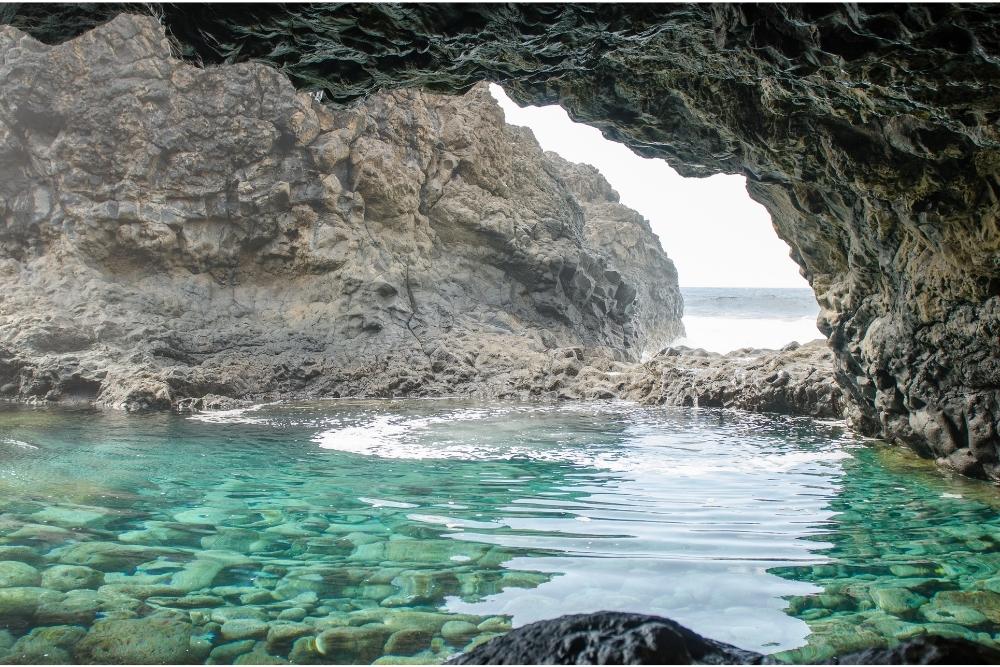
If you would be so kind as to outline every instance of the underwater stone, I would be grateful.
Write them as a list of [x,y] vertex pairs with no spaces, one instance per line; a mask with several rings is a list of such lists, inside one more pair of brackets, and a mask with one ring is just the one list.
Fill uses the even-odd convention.
[[400,656],[410,656],[429,647],[433,638],[433,634],[424,630],[414,629],[405,629],[396,631],[387,639],[383,649],[385,653]]
[[988,618],[979,611],[973,608],[964,606],[940,604],[934,604],[924,605],[920,610],[921,615],[929,621],[933,623],[956,624],[964,626],[976,626],[986,622]]
[[257,607],[247,606],[239,607],[225,607],[212,610],[210,618],[214,622],[224,624],[233,620],[250,619],[260,621],[265,621],[269,618],[267,612],[263,609]]
[[480,632],[497,633],[501,633],[509,631],[512,627],[511,622],[509,619],[497,616],[493,616],[486,619],[477,626],[477,628]]
[[872,598],[877,606],[881,609],[889,613],[896,614],[902,614],[918,608],[926,602],[926,598],[905,588],[879,588],[871,592]]
[[54,524],[58,526],[70,528],[82,528],[94,526],[104,522],[108,517],[107,513],[96,508],[88,509],[76,507],[49,506],[31,515],[34,521],[44,524]]
[[380,656],[385,642],[392,633],[392,629],[380,624],[368,624],[370,625],[333,628],[324,631],[317,636],[315,642],[317,651],[334,664],[347,664],[370,663]]
[[941,591],[934,597],[932,604],[936,606],[955,606],[968,607],[978,611],[994,623],[1000,623],[1000,593],[989,591]]
[[56,565],[43,571],[41,575],[41,585],[46,588],[65,592],[73,590],[88,589],[96,589],[103,585],[105,577],[104,573],[85,566],[67,565]]
[[35,628],[28,634],[18,640],[4,660],[5,663],[24,664],[63,664],[71,662],[71,652],[73,648],[86,634],[86,630],[78,626],[61,625],[48,627]]
[[299,621],[305,618],[308,613],[305,608],[297,607],[293,607],[284,610],[279,613],[277,619],[282,620]]
[[30,565],[16,561],[0,561],[0,587],[4,588],[13,587],[31,587],[38,586],[41,580],[41,576],[38,570]]
[[193,609],[217,607],[225,604],[225,600],[218,596],[206,595],[187,595],[183,597],[150,597],[146,599],[147,604],[180,609]]
[[170,581],[170,585],[179,590],[186,592],[209,588],[214,580],[224,568],[252,565],[254,561],[242,554],[235,552],[216,550],[200,552],[197,559],[186,564],[183,569],[175,574]]
[[460,641],[465,639],[478,632],[477,626],[466,621],[451,620],[443,624],[440,630],[441,635],[447,640],[456,641]]
[[312,664],[323,659],[316,648],[315,637],[303,637],[294,642],[288,655],[289,661],[295,664]]
[[288,660],[269,654],[262,642],[258,642],[252,651],[241,655],[236,658],[233,664],[240,665],[275,665],[288,664]]
[[208,659],[209,664],[231,664],[235,658],[241,655],[252,651],[256,643],[254,639],[248,639],[240,641],[225,643],[213,648]]
[[103,606],[101,598],[97,591],[87,589],[67,591],[65,596],[55,597],[48,597],[40,601],[35,613],[35,618],[38,623],[47,624],[79,624],[83,625],[91,623]]
[[153,663],[186,664],[192,661],[194,654],[191,647],[192,627],[189,623],[163,618],[145,618],[147,619],[99,620],[91,627],[86,637],[77,644],[73,655],[79,662],[105,664],[144,664]]
[[15,620],[21,622],[33,615],[38,607],[42,602],[54,599],[62,599],[62,594],[42,588],[33,587],[0,588],[0,619]]
[[266,647],[269,652],[277,652],[285,649],[297,639],[312,633],[314,628],[311,625],[298,623],[274,623],[269,626],[266,638]]
[[104,542],[97,541],[74,544],[57,550],[51,554],[64,564],[88,566],[106,572],[122,572],[129,571],[142,563],[153,560],[160,556],[180,553],[175,549]]
[[19,545],[8,545],[4,546],[0,546],[0,560],[22,562],[34,565],[37,565],[44,560],[41,554],[30,547]]
[[260,620],[249,618],[240,618],[229,620],[222,624],[221,629],[221,636],[228,641],[232,641],[251,638],[262,638],[266,636],[268,632],[268,626],[266,622]]

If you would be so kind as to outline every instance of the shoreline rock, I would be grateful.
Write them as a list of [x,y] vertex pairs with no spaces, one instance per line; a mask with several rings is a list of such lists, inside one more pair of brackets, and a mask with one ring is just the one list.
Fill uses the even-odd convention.
[[405,396],[451,394],[488,397],[545,391],[544,368],[562,365],[551,353],[565,347],[594,349],[609,360],[632,361],[683,333],[676,270],[643,217],[626,207],[597,170],[544,153],[527,129],[508,125],[484,83],[457,97],[405,90],[381,93],[350,109],[332,110],[293,88],[286,76],[262,64],[199,69],[173,57],[161,26],[150,17],[123,15],[67,43],[49,47],[9,26],[0,27],[5,92],[0,102],[0,193],[6,201],[0,248],[0,397],[87,403],[126,410],[219,409],[245,397]]
[[[560,664],[783,664],[777,659],[703,637],[670,619],[646,615],[607,611],[588,614],[570,615],[534,623],[510,631],[448,661],[452,665]],[[1000,651],[965,640],[929,636],[903,642],[892,648],[880,647],[845,653],[822,664],[995,664],[1000,661]]]

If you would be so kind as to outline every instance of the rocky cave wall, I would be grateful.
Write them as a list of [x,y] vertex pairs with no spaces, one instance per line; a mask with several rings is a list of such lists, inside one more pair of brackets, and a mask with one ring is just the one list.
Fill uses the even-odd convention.
[[543,152],[527,129],[509,126],[484,84],[459,97],[410,90],[386,91],[348,109],[332,110],[293,88],[283,74],[260,63],[200,69],[173,57],[162,29],[150,16],[123,15],[65,44],[49,47],[11,27],[0,28],[0,197],[3,203],[0,231],[0,395],[14,398],[81,399],[128,409],[176,406],[206,396],[367,396],[465,394],[537,394],[550,389],[545,370],[567,345],[599,349],[612,360],[631,361],[679,335],[682,304],[675,270],[644,219],[624,206],[599,172]]
[[[751,196],[769,208],[777,233],[789,243],[821,306],[820,327],[828,334],[853,425],[864,432],[904,443],[966,474],[1000,479],[998,425],[1000,414],[1000,157],[997,120],[1000,115],[1000,9],[992,5],[438,5],[154,6],[183,56],[206,64],[260,59],[285,72],[299,88],[324,91],[330,104],[348,104],[382,89],[402,86],[461,93],[483,79],[499,81],[519,103],[561,103],[575,119],[591,124],[644,156],[664,158],[684,175],[701,176],[721,172],[745,174]],[[65,39],[123,10],[121,6],[7,6],[0,17],[50,42]]]

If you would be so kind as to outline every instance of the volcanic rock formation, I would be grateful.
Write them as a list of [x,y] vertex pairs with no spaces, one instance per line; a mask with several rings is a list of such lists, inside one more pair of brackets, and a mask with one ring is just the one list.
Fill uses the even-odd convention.
[[[703,637],[672,620],[654,616],[617,612],[597,612],[590,614],[568,615],[523,626],[450,660],[448,664],[471,665],[561,664],[783,664],[776,659]],[[1000,658],[1000,651],[963,639],[929,636],[904,641],[892,648],[876,648],[845,654],[831,659],[828,664],[995,664]]]
[[643,218],[624,206],[597,170],[542,153],[528,129],[509,126],[483,84],[460,98],[406,90],[379,94],[348,110],[331,111],[266,64],[199,69],[172,57],[161,29],[152,18],[125,15],[71,42],[50,48],[10,27],[0,28],[0,194],[4,202],[0,247],[0,394],[14,398],[81,399],[128,409],[205,404],[204,396],[543,394],[550,349],[577,344],[619,360],[637,359],[647,347],[655,351],[682,332],[676,271]]
[[[211,63],[254,59],[274,63],[301,88],[324,90],[331,101],[344,104],[383,88],[403,86],[460,92],[485,79],[502,82],[510,95],[522,103],[556,103],[644,156],[664,158],[684,175],[701,176],[721,172],[745,174],[751,196],[765,206],[820,300],[822,330],[828,333],[854,427],[904,443],[964,473],[1000,479],[1000,222],[1000,131],[997,123],[1000,88],[1000,10],[991,4],[787,5],[380,5],[201,6],[154,6],[185,57]],[[5,18],[52,42],[65,39],[121,11],[121,6],[7,7]]]

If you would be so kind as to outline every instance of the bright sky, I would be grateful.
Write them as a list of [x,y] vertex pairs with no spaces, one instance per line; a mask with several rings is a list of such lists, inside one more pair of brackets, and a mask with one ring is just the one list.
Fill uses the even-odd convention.
[[503,108],[508,123],[530,127],[543,149],[554,151],[568,160],[595,165],[619,194],[622,203],[636,210],[649,220],[662,245],[677,267],[681,287],[809,287],[798,271],[798,266],[790,259],[788,246],[774,233],[769,215],[763,207],[750,199],[745,189],[745,177],[733,175],[717,175],[703,179],[683,178],[664,161],[639,157],[623,145],[604,139],[598,129],[572,122],[560,106],[519,108],[496,84],[490,84],[490,91]]

